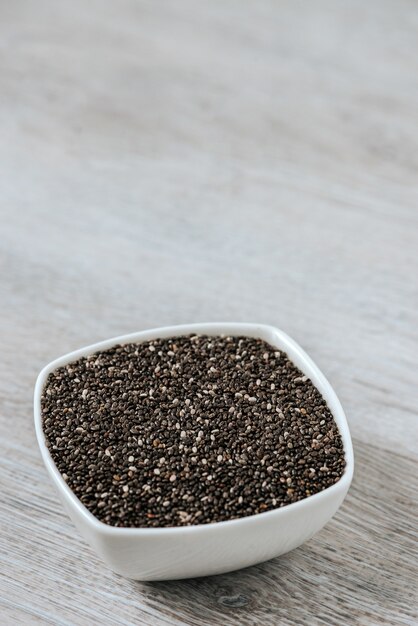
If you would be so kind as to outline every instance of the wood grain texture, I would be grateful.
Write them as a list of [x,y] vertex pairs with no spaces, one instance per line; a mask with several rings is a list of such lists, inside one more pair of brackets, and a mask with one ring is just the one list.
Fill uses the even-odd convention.
[[[133,0],[60,3],[20,0],[0,6],[0,553],[0,623],[7,624],[192,626],[418,624],[417,596],[418,388],[416,381],[418,345],[418,187],[418,5],[413,0],[330,2],[216,0],[208,3]],[[180,582],[136,583],[109,573],[79,537],[60,506],[37,452],[32,421],[32,389],[38,372],[45,363],[69,350],[112,336],[166,324],[219,320],[272,322],[301,342],[330,379],[346,409],[354,441],[357,466],[353,486],[341,510],[323,531],[305,545],[282,558],[232,574]]]

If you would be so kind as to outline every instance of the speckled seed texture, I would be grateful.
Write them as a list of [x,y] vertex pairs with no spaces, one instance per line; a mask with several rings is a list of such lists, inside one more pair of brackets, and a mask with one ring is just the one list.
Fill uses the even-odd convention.
[[342,477],[345,465],[342,443],[336,424],[321,394],[284,353],[260,339],[224,336],[209,337],[196,335],[149,341],[144,343],[120,345],[84,358],[58,369],[49,375],[42,396],[43,427],[48,447],[60,472],[78,498],[99,520],[117,527],[160,527],[192,525],[234,519],[263,512],[298,501],[331,486]]

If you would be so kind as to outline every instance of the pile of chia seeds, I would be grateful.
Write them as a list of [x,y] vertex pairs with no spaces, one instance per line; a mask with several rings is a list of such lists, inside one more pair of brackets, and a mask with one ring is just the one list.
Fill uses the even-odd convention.
[[342,442],[332,415],[320,393],[283,352],[257,338],[196,335],[149,341],[145,343],[120,345],[78,360],[58,369],[49,375],[42,396],[43,428],[50,453],[66,482],[83,504],[103,523],[120,527],[158,527],[183,526],[228,520],[256,514],[284,506],[326,489],[341,478],[345,465]]

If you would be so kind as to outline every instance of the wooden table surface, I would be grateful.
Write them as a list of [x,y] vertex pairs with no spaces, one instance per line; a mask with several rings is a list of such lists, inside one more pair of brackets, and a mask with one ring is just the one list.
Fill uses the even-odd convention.
[[[417,624],[417,520],[418,186],[418,3],[412,0],[331,2],[214,0],[210,2],[133,0],[98,0],[65,2],[17,0],[0,8],[0,208],[0,490],[0,624],[225,626]],[[32,392],[37,373],[46,362],[72,349],[116,335],[162,325],[213,320],[266,322],[279,326],[297,339],[319,364],[343,400],[353,437],[357,464],[354,482],[343,507],[323,531],[302,547],[285,556],[237,573],[179,582],[143,583],[125,580],[107,570],[80,538],[62,509],[40,459],[35,440],[32,413]]]

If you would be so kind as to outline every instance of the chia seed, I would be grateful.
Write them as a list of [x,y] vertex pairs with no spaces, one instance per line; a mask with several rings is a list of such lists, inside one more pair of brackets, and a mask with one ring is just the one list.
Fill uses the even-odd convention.
[[119,527],[155,527],[186,526],[235,519],[282,507],[324,490],[338,481],[344,472],[345,464],[342,441],[333,417],[319,391],[285,354],[262,340],[246,337],[192,335],[117,346],[80,359],[56,370],[49,375],[41,399],[43,426],[47,444],[55,464],[70,488],[91,513],[104,523]]

